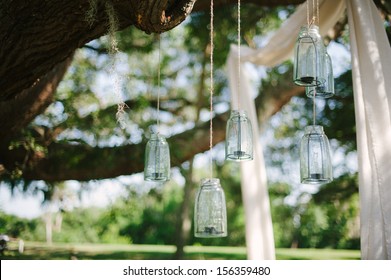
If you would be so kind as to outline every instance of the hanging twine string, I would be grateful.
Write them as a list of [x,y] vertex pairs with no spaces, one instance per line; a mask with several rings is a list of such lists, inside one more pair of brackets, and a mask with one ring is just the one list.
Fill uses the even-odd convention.
[[316,0],[316,4],[317,14],[317,23],[319,27],[320,22],[319,24],[320,19],[319,12],[319,0]]
[[241,29],[241,2],[242,1],[238,0],[238,19],[237,17],[238,23],[238,28],[237,32],[238,36],[237,40],[238,48],[238,81],[237,85],[238,89],[237,96],[237,106],[239,111],[240,109],[240,94],[239,96],[240,90],[241,71]]
[[313,124],[315,127],[316,123],[316,95],[317,91],[316,90],[316,85],[313,89]]
[[307,25],[309,29],[310,26],[309,11],[309,0],[307,0],[306,3],[307,18]]
[[214,5],[213,0],[211,0],[210,7],[210,129],[209,134],[210,141],[209,145],[210,151],[210,178],[213,178],[213,158],[212,154],[213,142],[213,97],[214,90],[213,69],[213,63],[214,41],[214,21],[213,23],[214,17],[214,11],[213,13]]
[[161,133],[160,132],[160,94],[161,72],[161,46],[160,33],[158,36],[158,64],[157,83],[158,88],[157,103],[157,134]]
[[309,29],[315,22],[316,24],[316,19],[317,17],[315,15],[315,3],[314,1],[316,0],[312,0],[312,17],[310,21],[310,14],[309,10],[310,10],[309,4],[309,0],[307,0],[306,3],[307,19],[307,25]]
[[[315,127],[316,123],[316,102],[317,86],[315,86],[313,90],[313,124]],[[313,22],[316,23],[316,21],[319,27],[319,0],[316,0],[316,12],[316,16],[313,17]],[[315,11],[314,2],[315,0],[313,0],[313,14]]]

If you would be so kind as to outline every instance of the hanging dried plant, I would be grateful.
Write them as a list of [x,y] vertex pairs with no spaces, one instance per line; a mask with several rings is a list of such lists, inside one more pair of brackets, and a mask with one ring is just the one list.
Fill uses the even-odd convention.
[[[109,47],[108,49],[111,61],[110,71],[109,69],[110,74],[114,79],[114,88],[113,88],[117,101],[117,106],[116,119],[122,129],[124,129],[125,125],[126,115],[125,110],[127,106],[124,101],[121,94],[121,90],[122,78],[120,74],[116,73],[115,69],[116,63],[117,54],[119,53],[118,42],[116,36],[116,32],[118,29],[118,19],[113,6],[110,2],[105,2],[105,12],[107,16],[107,28],[108,32],[107,34],[109,41]],[[92,26],[96,20],[97,16],[98,8],[98,0],[89,0],[90,7],[86,13],[86,20],[89,25]]]

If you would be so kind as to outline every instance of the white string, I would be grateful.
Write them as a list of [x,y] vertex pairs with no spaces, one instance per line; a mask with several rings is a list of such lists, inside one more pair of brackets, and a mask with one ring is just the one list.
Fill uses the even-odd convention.
[[237,104],[238,110],[240,110],[240,86],[241,68],[241,26],[241,2],[242,1],[238,0],[238,19],[237,17],[238,23],[238,28],[237,32],[238,36],[237,40],[238,46],[238,82],[237,87],[238,85]]
[[213,97],[214,90],[213,69],[213,63],[214,41],[214,35],[213,37],[214,29],[214,12],[213,14],[214,5],[213,0],[211,0],[210,9],[210,131],[209,135],[210,141],[209,145],[210,151],[210,178],[213,178],[213,159],[212,155],[213,141]]
[[310,27],[309,12],[309,0],[307,0],[306,3],[307,17],[307,23],[308,29]]
[[160,87],[161,77],[160,79],[161,72],[160,67],[161,69],[161,46],[160,33],[158,36],[158,71],[157,84],[158,88],[157,103],[157,134],[161,133],[160,132]]

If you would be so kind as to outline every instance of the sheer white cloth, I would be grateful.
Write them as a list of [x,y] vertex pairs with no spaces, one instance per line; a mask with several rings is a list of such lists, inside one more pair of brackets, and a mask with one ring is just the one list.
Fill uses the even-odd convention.
[[[391,203],[385,204],[391,200],[391,122],[390,118],[391,98],[391,80],[385,78],[390,77],[391,57],[387,38],[378,13],[372,1],[362,0],[347,0],[349,23],[351,30],[352,61],[354,83],[359,161],[362,250],[362,259],[391,259],[390,245],[391,231],[390,221],[391,217]],[[241,163],[242,176],[241,181],[246,220],[246,238],[248,259],[275,259],[274,241],[264,161],[261,142],[254,140],[254,161]],[[306,4],[304,3],[296,11],[270,38],[268,43],[261,49],[253,49],[241,46],[241,64],[248,62],[269,67],[275,66],[291,57],[298,32],[300,27],[307,24]],[[240,84],[240,92],[238,88],[239,76],[238,69],[237,46],[232,44],[227,62],[232,105],[237,109],[237,101],[240,97],[240,108],[247,111],[252,122],[255,140],[259,139],[259,129],[253,97],[254,89],[251,85],[247,67],[241,67]],[[320,34],[325,35],[342,16],[346,8],[345,1],[333,0],[324,1],[319,0]]]
[[391,259],[391,48],[385,32],[383,22],[376,7],[372,1],[354,0],[347,0],[347,5],[350,33],[354,95],[357,132],[357,143],[359,155],[359,184],[361,216],[361,250],[363,259]]

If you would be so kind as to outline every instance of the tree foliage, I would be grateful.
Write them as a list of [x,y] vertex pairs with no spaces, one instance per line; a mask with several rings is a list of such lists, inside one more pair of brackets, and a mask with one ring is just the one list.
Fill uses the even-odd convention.
[[[95,1],[41,2],[5,1],[0,10],[0,28],[5,44],[0,49],[0,57],[4,63],[0,68],[1,84],[3,88],[0,101],[0,178],[13,186],[44,191],[46,199],[50,199],[58,182],[72,179],[84,181],[134,174],[142,171],[145,142],[152,130],[156,129],[157,111],[157,93],[160,92],[160,111],[162,130],[169,138],[173,166],[181,166],[196,155],[209,149],[208,120],[209,57],[210,53],[208,1],[170,1],[160,5],[153,5],[155,1]],[[282,180],[272,180],[270,187],[276,245],[284,247],[356,247],[356,235],[349,231],[357,216],[357,180],[350,167],[341,168],[336,182],[320,188],[316,194],[303,194],[296,205],[288,204],[285,198],[295,192],[295,184]],[[174,244],[176,219],[183,193],[179,187],[142,195],[132,193],[117,201],[107,210],[78,210],[73,213],[64,213],[64,227],[62,233],[55,233],[54,240],[66,242],[81,240],[87,242],[124,242]],[[293,86],[290,61],[269,70],[255,99],[259,122],[277,141],[267,147],[265,154],[270,168],[279,169],[280,174],[288,174],[298,153],[297,145],[302,128],[311,122],[311,104],[303,95],[303,90]],[[215,92],[214,145],[223,141],[225,136],[225,122],[228,116],[229,96],[224,66],[230,45],[237,40],[236,7],[229,4],[237,1],[216,1],[215,22]],[[340,147],[340,155],[347,156],[355,153],[355,130],[351,72],[347,72],[336,79],[337,95],[332,99],[318,102],[318,117],[334,146]],[[266,34],[279,26],[300,1],[251,1],[243,1],[242,41],[255,48],[261,45]],[[216,171],[220,175],[227,194],[230,235],[228,239],[204,240],[189,239],[189,244],[200,243],[207,245],[240,245],[245,243],[243,211],[238,177],[232,175],[235,166],[217,164]],[[17,224],[4,215],[1,228],[17,236],[28,238],[27,231],[43,233],[36,220],[30,226],[26,220]],[[346,44],[346,18],[337,23],[335,41]],[[384,17],[386,30],[390,29],[389,5],[383,1],[375,1]],[[119,100],[124,100],[127,108],[120,127],[115,117]],[[119,31],[104,37],[110,17],[116,18]],[[63,18],[51,13],[50,4],[63,9]],[[168,32],[160,35],[161,63],[158,63],[159,36],[154,33]],[[15,15],[21,6],[20,17],[28,20],[15,22]],[[29,53],[17,56],[27,43]],[[157,80],[157,68],[162,72],[160,88]],[[114,38],[120,51],[112,54]],[[16,27],[21,33],[10,32]],[[86,23],[86,15],[92,16]],[[186,19],[184,23],[172,29]]]

